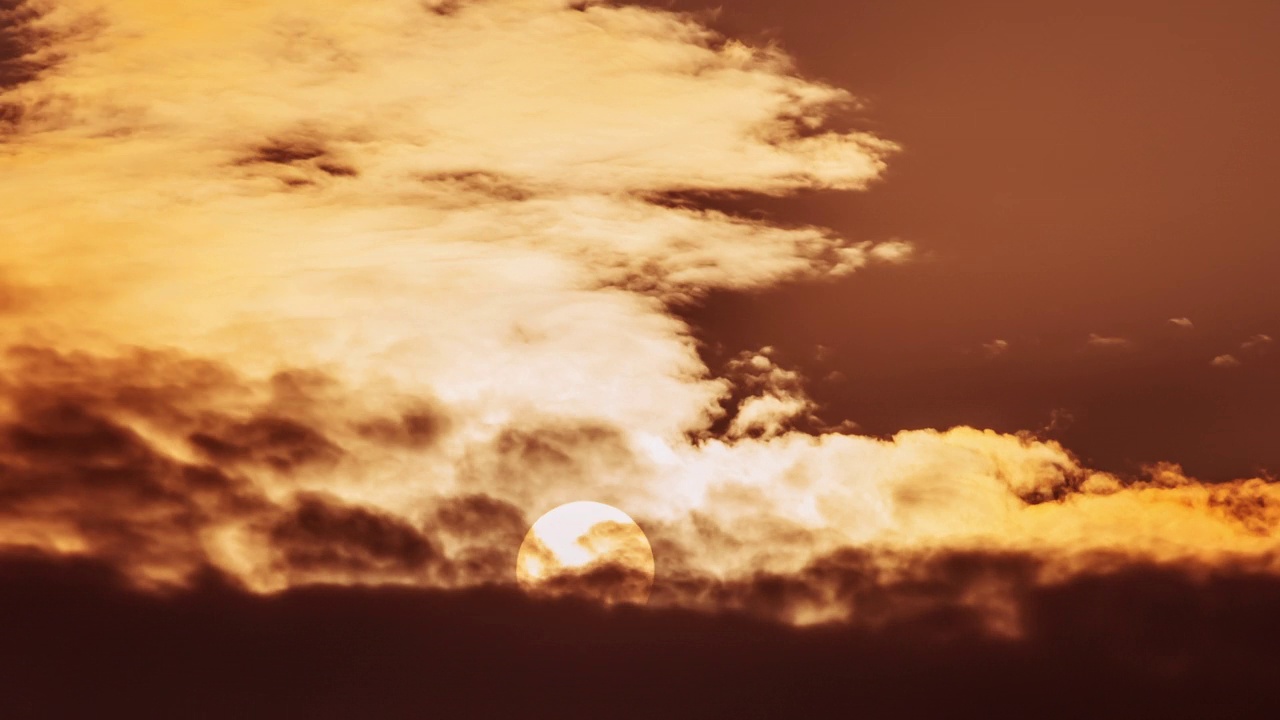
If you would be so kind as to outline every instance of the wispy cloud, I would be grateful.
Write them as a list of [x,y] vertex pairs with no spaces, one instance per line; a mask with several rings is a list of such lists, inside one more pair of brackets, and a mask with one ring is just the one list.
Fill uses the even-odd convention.
[[1257,352],[1262,352],[1267,350],[1275,343],[1271,336],[1264,334],[1256,334],[1245,340],[1241,345],[1241,349],[1246,351]]
[[1116,336],[1106,336],[1095,333],[1091,333],[1086,340],[1086,346],[1091,348],[1105,350],[1126,350],[1133,349],[1134,345],[1133,341],[1127,338]]
[[995,358],[1003,355],[1009,351],[1011,345],[1008,341],[1001,339],[995,339],[990,342],[982,344],[984,354],[989,358]]

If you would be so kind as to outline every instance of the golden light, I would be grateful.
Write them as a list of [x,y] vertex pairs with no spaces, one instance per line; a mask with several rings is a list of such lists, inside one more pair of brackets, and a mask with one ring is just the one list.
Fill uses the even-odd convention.
[[598,502],[580,501],[559,506],[540,517],[529,530],[519,550],[516,569],[518,582],[528,593],[557,595],[577,595],[594,598],[607,603],[643,603],[647,601],[654,577],[655,565],[651,547],[644,532],[632,518],[617,508]]

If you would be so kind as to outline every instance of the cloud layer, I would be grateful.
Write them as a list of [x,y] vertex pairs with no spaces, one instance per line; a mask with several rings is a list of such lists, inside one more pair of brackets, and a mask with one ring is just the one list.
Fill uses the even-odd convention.
[[[613,504],[635,517],[650,535],[659,569],[652,602],[697,608],[744,607],[798,623],[855,618],[858,604],[825,584],[829,567],[856,547],[884,583],[940,550],[1020,552],[1049,556],[1043,582],[1132,560],[1271,563],[1277,495],[1264,479],[1203,486],[1169,465],[1126,479],[1093,472],[1055,443],[961,427],[871,438],[825,429],[799,375],[751,348],[720,375],[703,365],[690,329],[670,311],[715,290],[752,290],[799,279],[818,280],[910,258],[909,244],[848,241],[820,227],[780,226],[672,200],[690,192],[780,195],[810,189],[858,190],[877,179],[897,146],[867,133],[826,130],[828,120],[855,101],[845,91],[800,77],[782,52],[716,36],[689,16],[647,8],[538,0],[330,4],[283,0],[224,3],[213,16],[188,3],[62,1],[16,5],[0,104],[0,343],[7,347],[0,386],[0,543],[109,559],[143,586],[181,586],[210,565],[263,592],[309,583],[401,583],[438,587],[513,582],[515,550],[528,523],[556,504],[587,499]],[[805,600],[772,605],[733,599],[766,578],[802,585]],[[1092,336],[1089,345],[1124,349],[1124,339]]]

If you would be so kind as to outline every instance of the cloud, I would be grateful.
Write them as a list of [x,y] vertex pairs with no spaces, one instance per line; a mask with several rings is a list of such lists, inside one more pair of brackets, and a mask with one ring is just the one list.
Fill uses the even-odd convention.
[[[322,400],[331,412],[336,404],[334,382],[311,373],[283,372],[257,383],[222,365],[177,354],[147,351],[114,358],[64,354],[25,346],[8,353],[13,379],[0,384],[6,404],[0,416],[0,494],[6,501],[0,519],[0,544],[95,556],[117,564],[138,583],[150,586],[182,585],[203,568],[215,565],[262,589],[321,578],[454,582],[461,576],[476,578],[471,538],[491,538],[506,505],[483,496],[436,497],[421,506],[425,516],[437,519],[419,527],[401,516],[316,491],[319,487],[342,493],[343,485],[326,479],[351,473],[380,453],[429,452],[441,438],[438,411],[419,404],[391,417],[367,415],[349,406],[335,415],[316,414]],[[467,506],[477,522],[468,537],[450,518]],[[487,580],[504,578],[508,568],[488,567]]]
[[[693,330],[671,310],[715,291],[745,291],[837,276],[911,258],[910,244],[845,239],[822,227],[786,226],[662,198],[719,193],[779,195],[813,189],[858,191],[878,179],[897,146],[865,132],[828,130],[828,121],[854,101],[845,91],[802,77],[778,48],[749,46],[708,31],[693,16],[645,7],[533,0],[433,3],[381,0],[335,10],[299,0],[224,3],[213,16],[191,3],[64,1],[28,18],[40,67],[0,90],[6,126],[0,145],[0,302],[3,381],[0,385],[0,544],[104,560],[144,587],[192,584],[212,569],[262,593],[304,584],[510,585],[523,524],[561,503],[589,499],[617,505],[638,520],[654,542],[666,605],[704,608],[715,599],[796,623],[849,617],[845,594],[807,583],[855,548],[880,548],[889,559],[940,547],[957,552],[1016,552],[1048,557],[1062,578],[1093,567],[1097,551],[1120,548],[1130,561],[1203,561],[1273,552],[1273,486],[1257,479],[1206,487],[1169,466],[1124,479],[1092,471],[1058,443],[962,427],[866,437],[823,426],[801,375],[765,350],[743,354],[715,373],[702,362]],[[1129,348],[1129,340],[1091,335],[1090,347]],[[750,586],[749,601],[722,590]]]
[[272,523],[269,534],[273,550],[279,554],[280,567],[289,577],[290,582],[322,581],[336,577],[340,579],[355,574],[376,582],[399,578],[410,583],[431,577],[432,565],[442,560],[441,551],[419,530],[398,517],[372,509],[348,506],[319,495],[304,495],[297,499],[293,508]]
[[743,397],[737,400],[736,408],[725,432],[727,437],[734,438],[777,436],[794,427],[798,423],[817,422],[814,412],[817,408],[804,389],[804,380],[798,373],[779,367],[772,358],[774,348],[766,347],[757,352],[744,352],[727,364],[726,375]]
[[[1254,355],[1260,355],[1267,352],[1274,341],[1270,336],[1263,334],[1255,334],[1240,344],[1241,351]],[[1223,354],[1214,357],[1210,363],[1213,367],[1227,369],[1241,366],[1244,362],[1234,354]]]
[[[0,91],[32,81],[53,64],[54,59],[41,51],[51,40],[47,32],[42,32],[37,22],[44,13],[36,4],[22,0],[3,0],[0,4]],[[14,119],[8,115],[11,111],[0,114],[0,122],[10,122]]]
[[1091,333],[1086,341],[1086,345],[1091,348],[1102,350],[1128,350],[1134,347],[1133,341],[1127,338],[1111,336],[1105,336],[1094,333]]
[[1045,434],[1050,434],[1062,431],[1070,427],[1075,421],[1075,416],[1068,410],[1064,408],[1056,408],[1050,412],[1049,422],[1040,430]]
[[982,345],[984,354],[989,358],[995,358],[1003,355],[1008,352],[1010,345],[1008,341],[1001,339],[996,339],[988,343]]
[[[939,555],[884,579],[855,555],[836,558],[803,578],[761,578],[749,589],[725,589],[762,610],[817,598],[823,588],[856,602],[876,623],[793,628],[738,613],[650,607],[646,612],[525,596],[493,587],[446,593],[423,589],[308,587],[267,596],[247,594],[210,573],[191,592],[164,597],[128,591],[108,570],[89,562],[14,556],[0,557],[0,596],[11,624],[0,660],[9,706],[65,717],[138,713],[166,717],[243,715],[246,708],[319,718],[358,717],[374,706],[385,717],[414,717],[424,706],[498,718],[519,715],[532,702],[556,717],[681,717],[692,706],[713,708],[729,716],[845,717],[852,706],[866,717],[989,716],[993,697],[1008,714],[1050,718],[1109,717],[1256,717],[1278,699],[1272,679],[1280,581],[1238,566],[1196,570],[1137,564],[1047,587],[1030,582],[1038,568],[1031,558],[993,555]],[[992,594],[1016,597],[1018,638],[1002,635],[977,608]],[[1045,678],[1072,677],[1072,690],[1045,702]],[[342,692],[317,692],[317,679],[342,685]],[[153,677],[158,685],[140,692],[134,677]],[[178,658],[174,648],[199,648]]]
[[1265,334],[1255,334],[1241,344],[1241,350],[1261,353],[1266,351],[1274,342],[1273,338]]
[[1195,327],[1193,322],[1189,318],[1183,317],[1171,318],[1168,323],[1180,329],[1187,330],[1191,330]]
[[1231,354],[1225,354],[1214,357],[1209,364],[1216,368],[1233,368],[1241,365],[1241,361]]
[[915,247],[911,243],[896,239],[876,244],[871,247],[870,254],[877,259],[889,262],[904,262],[908,260],[914,255]]

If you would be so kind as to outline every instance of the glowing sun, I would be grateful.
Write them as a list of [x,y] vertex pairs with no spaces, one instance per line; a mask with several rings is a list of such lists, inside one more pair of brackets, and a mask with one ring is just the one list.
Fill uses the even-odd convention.
[[609,603],[643,603],[647,601],[654,577],[655,565],[651,547],[643,530],[623,511],[603,503],[580,501],[558,506],[537,520],[528,531],[520,548],[516,564],[517,580],[526,591],[538,594],[587,596]]

